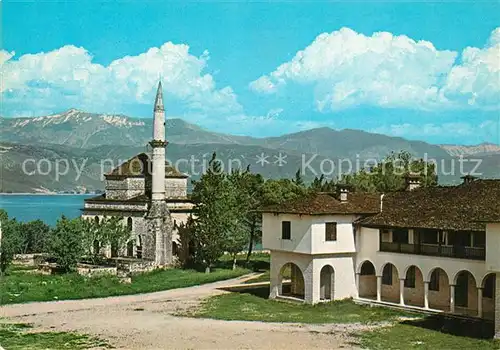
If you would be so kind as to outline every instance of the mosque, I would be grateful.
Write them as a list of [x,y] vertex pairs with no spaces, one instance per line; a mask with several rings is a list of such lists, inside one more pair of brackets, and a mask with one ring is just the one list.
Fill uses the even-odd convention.
[[119,251],[107,246],[106,254],[110,256],[125,255],[131,257],[142,258],[153,261],[156,266],[167,266],[171,264],[177,249],[178,237],[176,230],[177,225],[185,223],[193,207],[193,203],[187,198],[187,187],[188,175],[181,173],[166,161],[166,147],[168,143],[165,139],[165,114],[161,81],[159,82],[154,105],[153,139],[149,142],[152,154],[140,153],[114,169],[105,175],[105,191],[102,195],[85,200],[82,217],[100,222],[106,217],[119,216],[133,233],[131,239],[127,244],[125,251]]

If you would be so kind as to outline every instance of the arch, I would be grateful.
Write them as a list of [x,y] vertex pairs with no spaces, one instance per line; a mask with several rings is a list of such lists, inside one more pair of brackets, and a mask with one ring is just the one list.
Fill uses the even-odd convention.
[[383,274],[383,272],[387,265],[392,265],[398,272],[398,279],[399,277],[399,270],[397,269],[395,264],[389,261],[389,262],[384,263],[380,268],[378,272],[379,272],[378,276],[382,276]]
[[397,267],[393,263],[388,262],[382,266],[382,278],[381,299],[384,301],[399,303],[400,295],[400,290],[399,275]]
[[94,240],[93,243],[93,253],[94,255],[98,255],[100,252],[100,242],[98,240]]
[[129,240],[127,243],[127,256],[129,257],[133,257],[134,255],[134,240]]
[[132,217],[128,217],[127,220],[127,229],[131,232],[132,232],[133,226],[133,221]]
[[487,273],[483,278],[481,282],[481,287],[485,289],[486,283],[492,283],[491,281],[496,279],[496,273],[492,272],[493,273]]
[[377,296],[377,283],[376,270],[374,264],[370,260],[366,260],[360,264],[359,267],[358,295],[362,298],[373,299],[375,300]]
[[466,269],[462,270],[461,270],[456,273],[453,279],[453,284],[457,285],[457,280],[461,274],[466,273],[471,277],[474,283],[475,288],[476,287],[478,286],[476,280],[476,279],[473,274],[473,273],[468,270],[464,270]]
[[374,272],[375,275],[376,273],[375,265],[371,260],[367,259],[358,264],[356,271],[356,273],[360,273],[361,275],[363,267],[365,267],[365,265],[371,265],[372,268],[373,266]]
[[[279,283],[281,291],[279,291],[280,295],[285,296],[289,296],[301,299],[305,299],[305,287],[303,273],[299,266],[292,262],[288,262],[280,268],[279,277]],[[286,285],[283,285],[283,279],[289,279],[290,283]]]
[[334,300],[335,282],[335,272],[334,268],[330,265],[326,265],[321,268],[320,274],[320,300]]
[[142,237],[141,235],[137,235],[136,240],[136,257],[140,259],[142,258]]
[[94,219],[95,224],[99,224],[100,222],[100,220],[98,216],[95,216]]
[[461,270],[454,276],[455,292],[454,296],[456,308],[456,312],[469,315],[472,315],[474,310],[477,310],[477,296],[476,289],[477,285],[476,280],[472,273],[467,270]]
[[450,311],[450,287],[449,278],[447,272],[443,269],[439,267],[435,267],[430,270],[428,275],[429,287],[429,292],[428,296],[429,300],[429,307],[432,309],[437,309],[445,311]]
[[411,265],[405,268],[404,277],[405,275],[404,284],[404,288],[408,290],[404,295],[404,300],[405,304],[410,305],[424,307],[424,302],[425,296],[423,274],[419,267],[415,265]]
[[483,279],[481,285],[483,289],[482,294],[482,298],[481,302],[483,311],[481,316],[486,319],[493,320],[495,319],[496,292],[496,273],[488,273]]

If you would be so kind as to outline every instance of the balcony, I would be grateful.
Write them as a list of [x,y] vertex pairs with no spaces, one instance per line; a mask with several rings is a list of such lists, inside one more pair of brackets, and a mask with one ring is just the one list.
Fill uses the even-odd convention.
[[412,244],[392,242],[380,242],[380,251],[385,252],[403,253],[420,255],[433,256],[456,258],[475,260],[485,260],[485,247],[449,246],[430,244]]

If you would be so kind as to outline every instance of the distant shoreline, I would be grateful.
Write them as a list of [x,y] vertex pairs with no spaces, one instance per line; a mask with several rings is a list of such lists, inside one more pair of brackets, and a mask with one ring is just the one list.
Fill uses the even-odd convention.
[[82,196],[99,195],[97,194],[91,194],[93,193],[85,194],[81,194],[61,193],[0,193],[0,196],[12,196],[31,195],[35,195],[54,196]]

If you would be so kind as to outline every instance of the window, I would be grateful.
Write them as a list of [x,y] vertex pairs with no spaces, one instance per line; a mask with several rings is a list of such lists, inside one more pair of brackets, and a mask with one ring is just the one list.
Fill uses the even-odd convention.
[[290,240],[291,238],[291,222],[289,221],[282,221],[282,239],[285,240]]
[[127,220],[127,227],[129,231],[132,231],[133,227],[133,221],[131,217],[130,216]]
[[403,243],[408,244],[409,240],[408,229],[394,229],[392,235],[393,239],[392,241],[396,243]]
[[327,222],[325,225],[325,241],[336,241],[337,239],[337,223],[335,222]]
[[407,288],[415,288],[416,272],[416,270],[415,266],[412,266],[408,269],[404,283],[404,286]]
[[382,278],[382,284],[387,285],[392,285],[392,277],[393,271],[392,267],[394,267],[390,264],[387,264],[384,268]]
[[439,281],[440,277],[439,270],[434,270],[431,275],[431,279],[429,285],[429,290],[435,291],[439,291]]
[[474,232],[473,235],[474,235],[473,240],[474,247],[480,247],[484,248],[486,243],[486,241],[485,232]]

